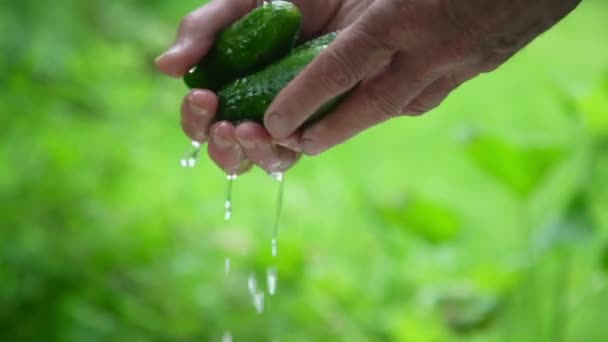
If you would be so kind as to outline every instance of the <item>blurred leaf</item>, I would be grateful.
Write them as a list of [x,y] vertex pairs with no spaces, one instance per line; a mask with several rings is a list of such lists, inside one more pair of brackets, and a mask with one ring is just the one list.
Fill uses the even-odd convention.
[[447,337],[447,333],[442,328],[441,323],[433,317],[428,317],[416,311],[409,314],[401,314],[395,318],[391,325],[393,326],[391,334],[393,336],[392,341],[404,341],[427,342],[435,342],[446,341]]
[[490,259],[486,262],[476,267],[471,275],[471,279],[475,282],[477,288],[481,290],[490,291],[494,293],[505,293],[511,291],[519,280],[518,275],[513,269],[498,265]]
[[608,71],[601,81],[589,95],[580,100],[580,107],[587,125],[593,135],[599,137],[604,136],[608,136]]
[[600,260],[600,266],[603,271],[607,273],[608,273],[608,242],[606,243],[605,243],[601,251]]
[[546,225],[545,229],[541,230],[537,239],[537,246],[542,249],[549,249],[557,247],[562,248],[566,248],[570,246],[579,244],[590,239],[596,231],[595,224],[590,211],[587,192],[581,189],[570,201],[564,211],[561,217]]
[[496,319],[501,307],[499,300],[492,296],[479,294],[467,289],[457,289],[448,292],[439,299],[438,304],[444,321],[451,330],[460,334],[468,334],[488,328],[491,323]]
[[389,203],[383,203],[379,205],[378,211],[382,219],[405,229],[417,236],[431,243],[441,243],[453,240],[461,229],[461,219],[459,215],[456,211],[430,199],[425,198],[418,196],[412,197],[401,197]]
[[478,167],[489,175],[493,177],[508,189],[521,198],[525,198],[535,191],[539,184],[553,167],[563,158],[564,152],[562,148],[551,146],[541,146],[522,144],[518,145],[495,137],[480,135],[470,140],[468,147],[468,154]]

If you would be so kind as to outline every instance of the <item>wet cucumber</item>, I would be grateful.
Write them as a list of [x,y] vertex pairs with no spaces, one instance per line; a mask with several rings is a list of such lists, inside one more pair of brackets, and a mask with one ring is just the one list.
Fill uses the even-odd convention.
[[[262,123],[265,111],[279,92],[292,80],[322,51],[333,41],[337,34],[331,33],[303,44],[296,48],[284,58],[270,65],[258,72],[236,80],[221,88],[218,93],[219,99],[219,108],[216,116],[217,120],[224,120],[236,123],[247,120]],[[337,99],[327,104],[316,113],[313,117],[321,115],[336,103]]]
[[216,42],[207,55],[192,69],[184,77],[184,81],[189,88],[202,88],[216,91],[223,85],[238,78],[255,72],[286,55],[293,47],[298,37],[302,17],[297,7],[289,2],[285,1],[266,2],[221,32],[217,38]]

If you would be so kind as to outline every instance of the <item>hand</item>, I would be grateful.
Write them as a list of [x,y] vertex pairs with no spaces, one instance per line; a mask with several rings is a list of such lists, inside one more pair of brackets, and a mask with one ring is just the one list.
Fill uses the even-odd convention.
[[[300,153],[277,144],[263,126],[252,122],[242,123],[236,127],[230,123],[225,121],[214,123],[213,117],[217,108],[217,96],[208,90],[194,89],[184,98],[181,109],[183,129],[190,138],[201,143],[208,141],[208,151],[212,160],[228,173],[241,173],[249,169],[252,162],[270,172],[283,171],[289,168],[298,160]],[[227,26],[260,5],[263,1],[249,0],[216,0],[188,14],[181,22],[175,43],[168,50],[156,59],[157,67],[163,72],[174,77],[181,77],[206,54],[213,44],[215,35]],[[302,38],[306,40],[324,31],[324,27],[342,2],[334,0],[314,1],[302,0],[295,2],[305,17],[301,33]],[[290,146],[289,139],[282,139],[282,144]],[[298,142],[292,139],[293,144]]]
[[[285,170],[299,158],[295,150],[312,156],[320,153],[387,119],[405,115],[419,115],[437,106],[458,86],[481,73],[493,70],[576,7],[580,0],[541,0],[537,1],[485,0],[299,0],[294,2],[303,12],[303,37],[308,38],[332,31],[342,30],[337,39],[277,96],[267,111],[264,126],[252,123],[244,123],[236,127],[226,122],[219,122],[208,128],[217,104],[213,94],[195,89],[185,98],[182,120],[185,132],[195,140],[204,141],[210,133],[209,154],[224,170],[237,170],[249,160],[270,171]],[[257,1],[235,0],[216,0],[187,16],[180,27],[176,45],[156,60],[158,67],[169,75],[181,76],[204,55],[212,44],[214,34],[258,5]],[[349,94],[333,112],[302,131],[300,125],[328,100],[350,90]],[[206,115],[198,115],[194,103],[205,109]]]

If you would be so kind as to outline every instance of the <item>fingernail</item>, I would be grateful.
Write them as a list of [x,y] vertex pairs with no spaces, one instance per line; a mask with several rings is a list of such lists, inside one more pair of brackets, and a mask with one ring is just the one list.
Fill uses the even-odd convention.
[[[163,62],[163,58],[164,59],[173,54],[175,54],[179,52],[182,48],[181,44],[177,43],[171,47],[160,55],[154,60],[155,64],[160,66],[162,64],[166,64],[164,63]],[[164,67],[161,67],[164,72],[173,77],[180,77],[182,73],[178,70],[173,70],[170,65],[164,65]]]
[[244,159],[246,160],[242,160],[237,168],[233,173],[239,174],[239,175],[248,171],[252,168],[253,164],[248,160]]
[[205,117],[209,115],[209,111],[191,102],[189,103],[189,107],[192,113],[198,116]]
[[252,149],[256,147],[256,142],[246,137],[237,137],[238,140],[241,146],[246,149]]
[[324,148],[313,140],[311,139],[303,139],[302,142],[303,152],[308,155],[312,156],[317,155],[324,151]]
[[295,139],[279,139],[281,140],[276,140],[273,142],[277,145],[285,147],[293,151],[298,152],[302,152],[302,147],[299,142]]
[[181,49],[181,45],[176,43],[169,48],[158,56],[155,60],[156,61],[160,60],[171,54],[175,53]]
[[268,116],[266,120],[266,128],[273,136],[278,137],[284,137],[288,128],[286,121],[280,113],[276,112],[271,112]]
[[219,148],[224,149],[228,149],[233,147],[234,146],[234,142],[227,138],[217,133],[213,135],[213,141]]

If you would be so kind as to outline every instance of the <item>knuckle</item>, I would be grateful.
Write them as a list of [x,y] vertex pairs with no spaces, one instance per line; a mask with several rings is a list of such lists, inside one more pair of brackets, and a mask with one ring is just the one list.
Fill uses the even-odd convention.
[[183,34],[195,28],[197,20],[197,16],[193,13],[189,13],[183,17],[180,23],[178,29],[179,34]]
[[403,106],[397,97],[389,91],[376,86],[368,88],[369,107],[370,113],[375,116],[380,121],[382,121],[401,115],[402,113]]
[[364,21],[357,25],[353,25],[350,30],[350,37],[352,41],[352,44],[357,44],[358,50],[362,52],[368,52],[372,51],[376,54],[389,53],[397,50],[397,46],[393,42],[390,37],[394,36],[393,32],[393,27],[388,23],[384,23],[380,20],[374,20],[372,21]]
[[363,76],[357,71],[343,54],[337,49],[328,49],[326,55],[324,56],[322,69],[321,84],[325,89],[334,92],[341,91],[350,88],[358,82]]
[[485,58],[483,58],[481,64],[480,62],[479,71],[482,73],[488,73],[494,71],[513,55],[516,52],[510,52],[494,51],[487,54]]
[[412,101],[407,107],[405,111],[406,112],[408,116],[420,116],[431,110],[435,108],[440,104],[436,103],[426,103],[420,100],[416,99],[416,100]]

